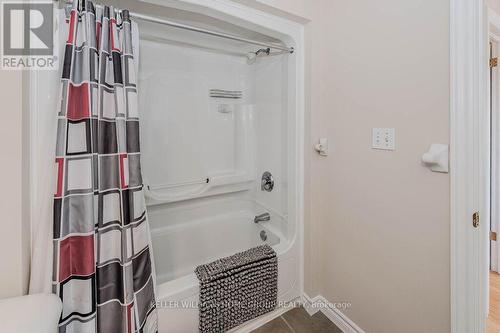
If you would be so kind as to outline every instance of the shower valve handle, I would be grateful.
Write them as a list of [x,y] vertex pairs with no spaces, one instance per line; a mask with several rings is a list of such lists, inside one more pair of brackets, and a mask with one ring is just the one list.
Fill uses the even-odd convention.
[[264,191],[270,192],[273,190],[274,186],[274,180],[272,175],[270,172],[266,171],[262,176],[261,181],[261,190]]

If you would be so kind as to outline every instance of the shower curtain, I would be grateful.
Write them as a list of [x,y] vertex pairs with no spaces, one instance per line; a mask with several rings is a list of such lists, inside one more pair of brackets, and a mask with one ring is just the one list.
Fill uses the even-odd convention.
[[137,91],[131,23],[128,11],[116,11],[111,7],[94,6],[90,1],[74,1],[67,18],[68,32],[62,71],[60,107],[58,111],[58,125],[56,151],[56,188],[53,208],[54,212],[53,236],[54,240],[53,290],[64,302],[58,332],[93,332],[106,333],[157,332],[157,318],[155,302],[155,281],[140,165],[139,128],[139,117],[137,103]]

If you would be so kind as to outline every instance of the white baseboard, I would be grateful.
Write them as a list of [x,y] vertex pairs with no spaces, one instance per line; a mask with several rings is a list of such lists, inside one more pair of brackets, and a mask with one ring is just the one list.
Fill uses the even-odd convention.
[[284,313],[291,309],[289,308],[277,308],[277,309],[269,313],[255,319],[237,328],[231,330],[227,333],[248,333],[262,326],[280,316]]
[[345,333],[365,333],[363,330],[344,314],[337,308],[331,305],[329,301],[321,295],[312,298],[304,293],[303,298],[303,305],[305,309],[309,314],[309,315],[313,315],[319,311],[320,311],[331,321],[339,328]]

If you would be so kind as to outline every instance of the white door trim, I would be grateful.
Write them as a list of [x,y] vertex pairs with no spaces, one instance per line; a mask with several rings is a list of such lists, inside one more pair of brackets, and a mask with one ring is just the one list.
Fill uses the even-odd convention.
[[[499,170],[500,166],[500,138],[499,134],[500,128],[499,96],[500,78],[498,68],[492,71],[490,86],[496,89],[490,93],[491,101],[491,143],[491,166],[492,170]],[[491,178],[491,230],[500,233],[500,212],[498,203],[500,202],[500,177],[494,172],[490,172]],[[491,251],[490,266],[492,271],[499,272],[500,268],[499,262],[500,258],[499,253],[498,242],[494,241],[490,241],[491,247]],[[500,16],[490,9],[488,15],[489,26],[500,29]],[[490,31],[489,36],[492,44],[493,57],[498,56],[500,42],[500,38]]]
[[[451,333],[485,333],[487,305],[487,231],[488,209],[487,204],[488,167],[489,161],[485,161],[488,157],[483,150],[488,143],[488,138],[484,136],[489,133],[489,123],[487,106],[488,98],[488,59],[487,10],[483,0],[451,0],[450,33],[450,68],[451,72],[450,109],[450,161],[451,197]],[[472,226],[472,216],[475,211],[480,212],[483,225],[477,229]]]

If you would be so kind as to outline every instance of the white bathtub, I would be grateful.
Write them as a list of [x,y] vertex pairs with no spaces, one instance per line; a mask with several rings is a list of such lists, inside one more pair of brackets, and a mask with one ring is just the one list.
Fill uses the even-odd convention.
[[[243,212],[239,212],[221,216],[212,217],[190,223],[186,226],[170,227],[156,230],[152,236],[153,250],[156,255],[156,267],[157,283],[161,284],[193,273],[194,267],[266,243],[272,246],[278,245],[280,241],[279,237],[260,224],[253,223],[253,216]],[[261,231],[265,233],[267,237],[266,241],[262,240],[260,236]]]
[[[266,242],[274,248],[278,255],[278,298],[280,302],[291,301],[300,295],[298,284],[298,259],[292,243],[286,239],[283,229],[287,222],[284,217],[270,212],[272,221],[255,224],[253,220],[254,216],[267,211],[251,200],[216,200],[208,203],[198,204],[188,204],[174,208],[159,206],[149,207],[149,216],[152,232],[153,249],[157,280],[157,295],[160,333],[198,333],[198,315],[197,302],[199,298],[199,284],[194,272],[196,266],[239,252],[264,243],[260,235],[263,230],[267,236]],[[252,326],[252,322],[234,331],[244,331]]]

